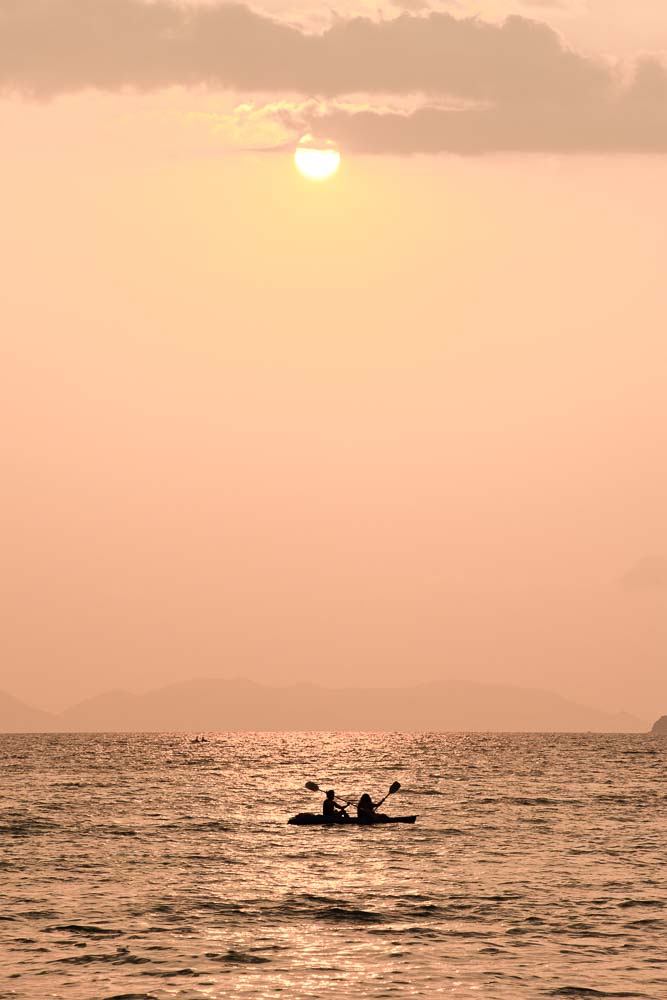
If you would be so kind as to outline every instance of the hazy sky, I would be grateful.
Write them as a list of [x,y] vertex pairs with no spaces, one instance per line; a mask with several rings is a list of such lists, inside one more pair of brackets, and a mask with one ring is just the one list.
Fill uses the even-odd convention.
[[[147,8],[137,0],[0,0],[0,347],[0,459],[2,464],[0,686],[40,707],[55,707],[114,686],[139,690],[175,679],[205,675],[370,684],[456,676],[549,688],[598,706],[653,717],[667,712],[667,287],[663,274],[667,250],[667,17],[663,0],[508,2],[339,6],[333,20],[318,7],[200,5],[189,12],[160,0]],[[322,185],[297,175],[290,152],[305,130],[336,141],[343,155],[340,172]]]

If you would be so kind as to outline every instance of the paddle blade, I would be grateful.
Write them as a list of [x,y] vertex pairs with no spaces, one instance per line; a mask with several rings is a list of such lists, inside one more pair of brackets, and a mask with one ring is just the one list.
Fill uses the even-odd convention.
[[306,788],[311,791],[316,792],[320,791],[318,784],[313,781],[308,781],[304,784]]
[[389,795],[394,794],[399,791],[401,787],[401,783],[397,781],[395,781],[391,786],[388,793]]

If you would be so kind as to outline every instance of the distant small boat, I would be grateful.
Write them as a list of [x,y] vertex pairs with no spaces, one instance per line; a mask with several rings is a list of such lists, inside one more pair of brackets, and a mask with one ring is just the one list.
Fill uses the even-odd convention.
[[372,822],[362,821],[355,817],[351,817],[346,819],[332,820],[326,818],[321,814],[305,813],[301,813],[291,817],[288,821],[288,825],[305,826],[338,826],[343,827],[360,825],[367,826],[394,824],[398,823],[403,824],[415,824],[417,817],[416,815],[408,816],[377,816]]

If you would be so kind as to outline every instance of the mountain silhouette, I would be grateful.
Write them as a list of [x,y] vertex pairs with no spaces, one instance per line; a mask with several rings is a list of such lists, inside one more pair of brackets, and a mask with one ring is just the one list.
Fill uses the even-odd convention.
[[310,684],[270,687],[246,680],[197,679],[170,685],[139,695],[118,690],[87,699],[56,715],[35,711],[7,695],[0,696],[0,731],[106,732],[111,731],[340,730],[566,732],[588,731],[611,732],[646,731],[646,723],[625,713],[611,714],[574,703],[551,692],[454,680],[396,688],[354,688],[332,689]]
[[0,732],[34,732],[53,731],[55,717],[49,713],[31,708],[9,694],[0,690]]

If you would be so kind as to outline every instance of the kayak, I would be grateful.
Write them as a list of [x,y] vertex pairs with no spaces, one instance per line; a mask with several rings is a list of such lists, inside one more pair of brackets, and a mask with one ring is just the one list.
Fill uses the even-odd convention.
[[362,825],[366,826],[392,824],[398,823],[407,824],[415,824],[417,817],[416,815],[408,816],[379,816],[371,822],[365,821],[360,821],[357,817],[352,817],[345,819],[330,820],[325,818],[322,814],[301,813],[288,819],[288,825],[307,826],[341,826]]

